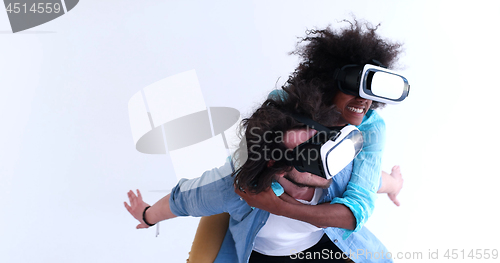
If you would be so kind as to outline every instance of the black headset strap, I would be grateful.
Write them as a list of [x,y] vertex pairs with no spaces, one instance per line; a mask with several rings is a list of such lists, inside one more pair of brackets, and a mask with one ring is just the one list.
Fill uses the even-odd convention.
[[338,81],[344,82],[347,75],[346,69],[356,67],[360,67],[361,71],[365,65],[368,64],[369,64],[381,67],[387,69],[387,66],[383,65],[380,61],[373,59],[372,58],[371,62],[367,63],[363,65],[353,64],[348,64],[343,66],[343,67],[335,69],[334,74],[334,79]]
[[307,117],[301,114],[294,113],[290,113],[291,116],[296,120],[307,125],[309,127],[318,131],[326,132],[328,134],[337,133],[338,135],[338,131],[330,129]]
[[345,81],[346,73],[346,72],[341,69],[337,68],[336,70],[335,68],[334,76],[334,80],[341,81],[341,82]]

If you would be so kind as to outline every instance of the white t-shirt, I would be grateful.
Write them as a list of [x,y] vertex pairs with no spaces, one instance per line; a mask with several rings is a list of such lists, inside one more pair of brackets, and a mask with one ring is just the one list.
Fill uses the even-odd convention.
[[[253,250],[265,255],[274,256],[286,256],[291,255],[309,248],[315,245],[320,240],[324,233],[322,228],[319,228],[309,223],[281,216],[270,214],[266,223],[256,236]],[[316,205],[321,196],[322,188],[316,188],[314,195],[311,201],[297,200],[302,203],[309,205]]]

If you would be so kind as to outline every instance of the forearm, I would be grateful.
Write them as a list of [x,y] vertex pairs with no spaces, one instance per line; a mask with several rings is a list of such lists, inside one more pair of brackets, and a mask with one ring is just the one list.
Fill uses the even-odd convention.
[[326,203],[318,205],[311,205],[295,204],[284,202],[279,211],[280,215],[309,223],[317,226],[326,227],[334,227],[352,230],[354,230],[356,225],[356,220],[353,214],[349,208],[341,204],[332,204]]
[[168,194],[157,202],[146,211],[146,213],[145,217],[147,222],[151,224],[155,224],[158,222],[168,219],[176,217],[171,211],[169,202],[170,198],[170,194]]

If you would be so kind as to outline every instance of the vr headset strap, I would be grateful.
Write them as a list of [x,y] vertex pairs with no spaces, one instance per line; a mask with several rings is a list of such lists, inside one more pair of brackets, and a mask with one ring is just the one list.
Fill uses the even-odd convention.
[[340,133],[339,132],[328,128],[322,125],[303,115],[294,113],[290,113],[290,115],[298,121],[303,123],[310,127],[310,128],[314,129],[318,131],[326,132],[328,134],[333,134],[337,135]]
[[339,81],[344,82],[346,77],[346,72],[341,69],[337,69],[339,68],[335,69],[334,76],[334,80],[335,80]]

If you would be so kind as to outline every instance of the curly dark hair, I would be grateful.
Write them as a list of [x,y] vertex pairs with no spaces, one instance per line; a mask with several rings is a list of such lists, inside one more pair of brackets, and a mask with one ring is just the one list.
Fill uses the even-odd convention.
[[[402,44],[398,42],[394,42],[381,38],[376,32],[380,24],[374,26],[367,22],[360,22],[354,19],[354,23],[344,19],[343,21],[349,23],[348,27],[337,30],[333,30],[329,27],[321,30],[312,30],[306,31],[306,37],[302,38],[297,44],[296,50],[290,53],[300,56],[300,63],[294,72],[290,77],[289,82],[294,83],[299,81],[312,82],[320,87],[326,96],[322,98],[323,103],[327,104],[331,104],[335,95],[338,91],[337,83],[333,78],[335,70],[349,64],[354,64],[363,65],[376,60],[388,68],[392,68],[397,60],[398,56],[401,52]],[[383,107],[384,103],[373,101],[371,109]]]
[[[295,129],[304,128],[304,124],[297,121],[292,117],[290,113],[300,114],[326,126],[333,126],[338,122],[340,115],[334,105],[327,105],[319,102],[324,95],[318,86],[308,85],[306,88],[304,82],[300,82],[283,87],[283,91],[268,99],[248,118],[243,119],[240,129],[244,134],[237,151],[235,163],[244,164],[234,172],[236,184],[253,193],[258,193],[264,190],[270,186],[274,175],[278,173],[290,171],[292,168],[281,158],[287,149],[283,141],[284,132]],[[270,160],[276,161],[272,166],[267,166]],[[281,154],[276,155],[272,152],[276,150]]]

